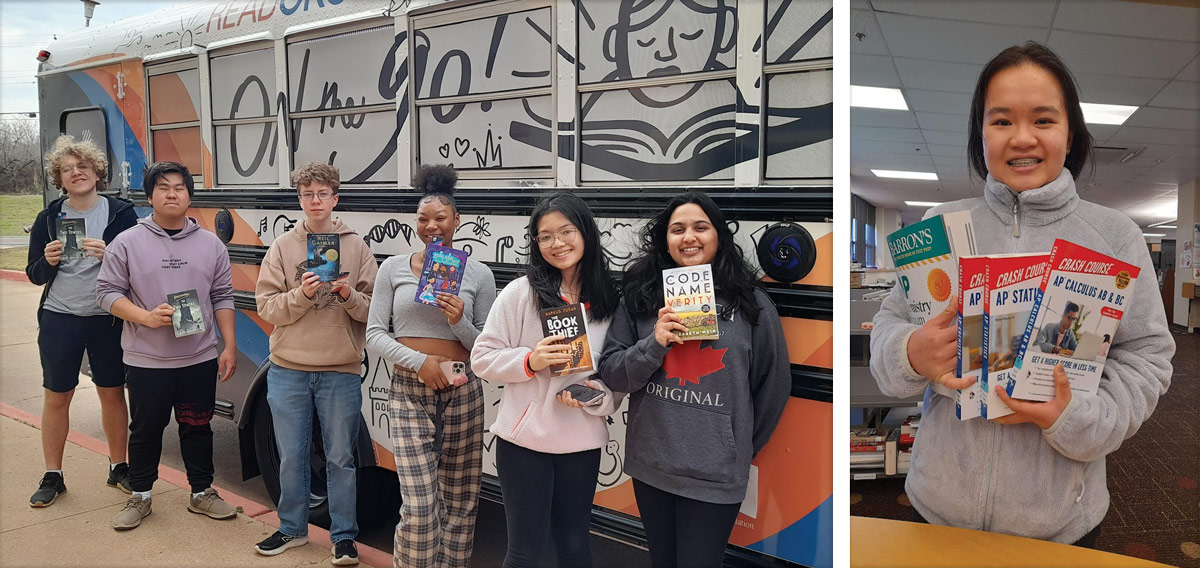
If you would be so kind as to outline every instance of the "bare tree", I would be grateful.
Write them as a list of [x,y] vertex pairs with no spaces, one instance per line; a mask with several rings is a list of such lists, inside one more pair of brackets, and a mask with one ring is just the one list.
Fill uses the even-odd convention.
[[35,194],[41,191],[43,173],[40,152],[37,120],[24,117],[18,118],[0,118],[0,193],[11,194]]

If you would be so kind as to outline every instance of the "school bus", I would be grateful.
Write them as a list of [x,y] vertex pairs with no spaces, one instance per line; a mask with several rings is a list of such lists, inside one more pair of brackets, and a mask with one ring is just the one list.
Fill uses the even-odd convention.
[[[824,0],[238,0],[196,2],[65,35],[40,53],[41,144],[47,149],[62,132],[100,143],[111,161],[109,190],[135,200],[144,216],[149,211],[139,181],[148,162],[181,161],[197,175],[191,215],[225,242],[234,266],[239,373],[218,387],[217,413],[238,423],[243,477],[261,475],[271,497],[278,498],[278,458],[264,389],[270,325],[258,318],[252,292],[266,247],[302,218],[287,173],[296,165],[321,160],[338,166],[343,177],[338,217],[358,231],[380,259],[420,247],[412,228],[418,196],[408,182],[418,163],[448,163],[459,171],[458,205],[464,219],[454,243],[491,267],[500,286],[521,275],[521,263],[531,250],[523,228],[538,196],[554,188],[571,190],[591,203],[618,269],[635,254],[639,227],[676,192],[700,188],[717,200],[778,309],[787,337],[794,386],[780,427],[753,464],[752,483],[726,552],[731,565],[831,565],[832,449],[832,2]],[[399,507],[388,423],[389,368],[368,349],[362,362],[363,420],[358,452],[361,516]],[[595,496],[593,531],[633,543],[644,543],[630,481],[622,469],[625,408],[612,417]],[[486,434],[483,496],[500,501],[491,434]],[[322,514],[323,468],[314,467],[313,514]],[[503,387],[485,383],[488,425]],[[318,435],[313,463],[322,462]]]

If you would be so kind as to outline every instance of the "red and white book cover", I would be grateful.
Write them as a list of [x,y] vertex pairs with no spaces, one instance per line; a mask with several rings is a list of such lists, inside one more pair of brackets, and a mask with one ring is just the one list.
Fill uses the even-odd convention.
[[1049,270],[1044,275],[1015,366],[1017,370],[1014,379],[1006,388],[1013,398],[1038,401],[1051,400],[1054,396],[1053,370],[1057,364],[1063,365],[1074,393],[1096,394],[1104,365],[1118,325],[1128,307],[1139,272],[1138,267],[1059,238],[1051,249]]
[[982,348],[985,283],[987,260],[985,256],[970,255],[958,257],[959,278],[959,296],[957,324],[957,376],[964,378],[975,378],[976,382],[966,389],[959,389],[956,394],[956,415],[961,421],[979,417],[981,413],[980,402],[981,394],[979,381],[982,367]]
[[981,411],[984,418],[990,420],[1011,414],[1012,410],[999,398],[998,390],[1006,387],[1015,371],[1013,367],[1049,261],[1049,253],[1031,254],[1014,254],[992,255],[988,257],[983,327],[982,358],[988,363],[982,366],[980,380],[982,399]]

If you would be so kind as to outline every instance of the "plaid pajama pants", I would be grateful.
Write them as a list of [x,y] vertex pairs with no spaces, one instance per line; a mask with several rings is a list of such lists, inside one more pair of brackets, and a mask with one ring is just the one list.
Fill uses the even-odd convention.
[[393,564],[396,568],[443,567],[468,567],[471,558],[482,468],[484,417],[482,385],[468,368],[469,382],[463,386],[434,391],[423,384],[415,373],[395,368],[390,393],[391,433],[403,502],[395,534]]

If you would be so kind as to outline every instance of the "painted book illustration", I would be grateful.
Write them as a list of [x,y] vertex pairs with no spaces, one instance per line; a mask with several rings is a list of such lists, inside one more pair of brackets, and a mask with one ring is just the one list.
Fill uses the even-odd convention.
[[308,233],[307,238],[307,267],[308,271],[318,275],[321,282],[331,282],[336,280],[339,275],[340,239],[339,234],[323,233]]
[[663,287],[666,306],[672,307],[689,331],[677,334],[684,340],[719,340],[718,321],[718,306],[715,300],[715,286],[710,264],[696,265],[663,270]]
[[[914,323],[921,324],[945,310],[955,296],[959,293],[957,260],[959,256],[976,254],[975,239],[970,211],[959,211],[929,218],[896,231],[886,236],[886,242],[897,270],[898,281],[907,298],[910,318]],[[957,400],[957,391],[934,383],[932,389],[945,396]]]
[[982,395],[982,417],[991,420],[1012,414],[1012,410],[999,398],[998,389],[1006,389],[1015,372],[1014,365],[1042,279],[1048,266],[1049,253],[988,255],[984,309],[982,357],[987,363],[982,366],[980,380]]
[[1012,398],[1039,401],[1051,400],[1054,396],[1053,369],[1061,363],[1075,393],[1096,394],[1110,345],[1114,339],[1117,327],[1128,305],[1139,274],[1139,267],[1059,238],[1054,244],[1050,254],[1049,268],[1043,276],[1015,364],[1017,370],[1014,379],[1006,387]]
[[558,335],[566,338],[559,343],[570,345],[572,358],[569,363],[549,366],[552,376],[559,376],[593,370],[594,366],[587,330],[585,306],[581,303],[542,309],[539,313],[544,337]]
[[465,251],[455,249],[437,244],[430,244],[427,248],[421,274],[418,280],[417,292],[414,301],[437,307],[436,295],[440,292],[455,295],[459,294],[468,255]]
[[961,421],[981,416],[981,394],[979,381],[982,367],[982,343],[984,306],[986,257],[982,256],[969,255],[959,258],[959,270],[960,294],[957,318],[958,338],[957,343],[957,376],[964,378],[975,378],[977,382],[965,389],[959,389],[956,393],[956,415]]
[[169,294],[166,303],[175,309],[172,318],[172,324],[175,337],[183,337],[202,333],[206,330],[206,326],[197,291],[196,289]]
[[59,261],[78,260],[86,257],[82,242],[86,235],[86,220],[81,218],[60,218],[56,220],[58,238],[63,244],[62,256]]

